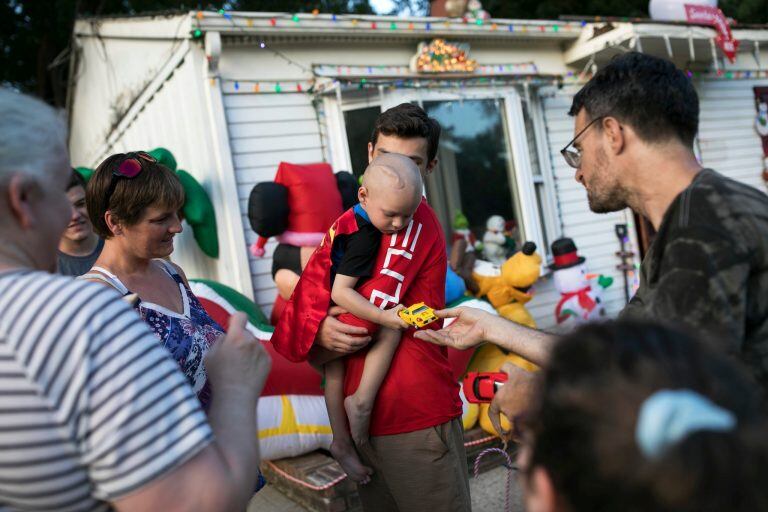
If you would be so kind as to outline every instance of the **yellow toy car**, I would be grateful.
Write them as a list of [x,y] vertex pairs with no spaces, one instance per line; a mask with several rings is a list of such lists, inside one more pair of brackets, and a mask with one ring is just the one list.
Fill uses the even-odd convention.
[[433,310],[422,301],[400,311],[398,314],[402,320],[418,329],[427,325],[438,319]]

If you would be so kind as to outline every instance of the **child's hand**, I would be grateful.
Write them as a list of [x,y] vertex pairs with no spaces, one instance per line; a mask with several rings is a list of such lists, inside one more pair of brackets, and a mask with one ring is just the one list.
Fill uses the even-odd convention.
[[385,327],[393,329],[402,330],[407,328],[410,326],[403,319],[399,317],[398,312],[406,308],[402,305],[398,305],[388,310],[382,310],[379,316],[379,320],[377,323]]

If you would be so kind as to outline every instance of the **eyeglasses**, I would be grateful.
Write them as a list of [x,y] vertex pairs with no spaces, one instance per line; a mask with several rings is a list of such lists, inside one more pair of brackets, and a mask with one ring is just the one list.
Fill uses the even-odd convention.
[[601,116],[594,119],[583,128],[560,152],[568,165],[577,170],[581,164],[581,152],[577,148],[569,149],[577,140],[584,133],[594,124],[608,116]]
[[104,210],[108,209],[110,199],[114,192],[119,178],[133,179],[141,173],[143,169],[142,161],[149,163],[155,163],[158,161],[152,156],[144,151],[126,153],[124,160],[113,170],[107,193],[105,197]]

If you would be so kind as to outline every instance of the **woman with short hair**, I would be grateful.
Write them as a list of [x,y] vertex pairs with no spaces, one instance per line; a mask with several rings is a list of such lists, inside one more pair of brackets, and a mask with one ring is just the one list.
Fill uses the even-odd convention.
[[96,233],[105,240],[103,251],[89,273],[82,277],[113,287],[124,296],[137,295],[135,308],[180,366],[206,410],[210,397],[203,360],[204,354],[224,330],[205,311],[190,289],[183,271],[167,259],[173,251],[173,238],[182,231],[180,212],[185,200],[184,190],[180,181],[173,171],[158,163],[155,158],[143,151],[109,156],[95,171],[89,182],[86,196],[88,213]]

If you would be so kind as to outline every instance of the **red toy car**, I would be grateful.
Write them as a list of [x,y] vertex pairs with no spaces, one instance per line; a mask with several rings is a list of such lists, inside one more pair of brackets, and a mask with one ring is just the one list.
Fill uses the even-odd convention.
[[463,378],[463,392],[468,402],[473,403],[490,403],[496,391],[507,381],[508,377],[506,373],[500,372],[470,372]]

